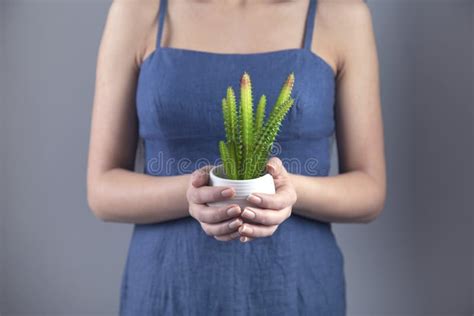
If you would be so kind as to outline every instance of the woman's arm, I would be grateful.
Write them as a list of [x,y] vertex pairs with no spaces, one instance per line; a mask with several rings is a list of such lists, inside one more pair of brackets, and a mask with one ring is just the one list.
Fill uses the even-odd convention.
[[97,64],[95,93],[92,116],[87,175],[87,195],[90,208],[97,217],[105,221],[144,223],[159,222],[189,216],[186,192],[190,175],[170,177],[157,177],[133,172],[137,141],[137,120],[135,106],[135,98],[137,79],[142,54],[138,48],[144,47],[149,30],[153,27],[154,13],[159,11],[150,3],[158,1],[119,1],[115,0],[110,8],[99,50]]
[[368,222],[376,218],[384,207],[386,192],[386,181],[383,136],[383,127],[380,102],[378,59],[369,8],[361,1],[331,3],[321,1],[322,19],[337,28],[337,32],[331,33],[331,39],[337,48],[338,62],[336,118],[336,136],[338,147],[340,175],[324,177],[312,177],[292,174],[291,178],[296,189],[298,198],[293,210],[294,213],[310,218],[333,222]]

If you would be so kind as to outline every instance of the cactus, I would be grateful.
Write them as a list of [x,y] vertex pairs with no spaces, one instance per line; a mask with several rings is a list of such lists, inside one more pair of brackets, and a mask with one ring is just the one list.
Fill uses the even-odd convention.
[[222,99],[222,108],[226,138],[226,141],[219,141],[219,152],[223,163],[226,176],[230,179],[252,179],[261,176],[265,171],[265,165],[271,148],[280,128],[282,122],[295,100],[290,96],[295,82],[294,72],[290,73],[282,87],[276,102],[266,122],[265,121],[265,111],[267,100],[264,94],[260,97],[254,118],[253,106],[252,87],[250,77],[245,71],[240,81],[240,103],[239,112],[237,113],[235,94],[231,86],[227,88],[226,97]]
[[[241,99],[240,111],[241,133],[241,142],[243,150],[243,156],[247,158],[251,156],[251,151],[253,144],[253,108],[252,91],[250,77],[245,71],[240,81]],[[248,179],[250,175],[249,174],[249,165],[252,163],[247,159],[243,159],[242,172],[243,179]]]
[[263,128],[264,119],[265,117],[266,97],[265,95],[262,95],[260,99],[257,107],[256,114],[254,130],[255,136],[254,134],[255,139],[258,139],[260,133]]
[[293,72],[292,71],[285,82],[282,87],[280,93],[276,102],[275,107],[280,107],[291,94],[294,84],[295,77]]

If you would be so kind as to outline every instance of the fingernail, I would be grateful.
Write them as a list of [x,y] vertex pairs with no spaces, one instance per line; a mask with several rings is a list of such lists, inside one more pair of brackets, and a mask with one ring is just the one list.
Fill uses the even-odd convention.
[[246,242],[248,238],[246,236],[242,236],[241,238],[240,236],[240,241],[242,242]]
[[232,229],[233,229],[241,225],[242,223],[242,221],[238,219],[235,220],[229,224],[229,228]]
[[242,233],[246,233],[248,234],[253,232],[253,230],[246,225],[242,225],[240,231]]
[[229,216],[234,216],[239,214],[240,213],[240,209],[238,207],[234,206],[227,210],[228,217]]
[[248,209],[245,209],[243,213],[242,214],[243,217],[250,219],[254,219],[256,216],[256,214]]
[[222,196],[225,197],[231,197],[233,194],[233,189],[229,188],[224,190],[221,193]]
[[256,204],[260,204],[262,201],[263,200],[259,197],[251,194],[247,197],[247,200],[251,202]]
[[275,171],[275,167],[271,164],[268,164],[267,166],[269,170],[269,171],[272,175]]

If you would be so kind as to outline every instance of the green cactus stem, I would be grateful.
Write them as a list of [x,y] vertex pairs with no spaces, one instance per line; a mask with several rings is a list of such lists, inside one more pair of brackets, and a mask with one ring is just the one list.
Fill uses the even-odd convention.
[[230,161],[230,157],[228,149],[224,141],[220,140],[222,141],[219,141],[219,150],[222,162],[224,166],[225,173],[228,178],[230,178],[230,167],[229,163]]
[[273,108],[277,107],[277,108],[281,106],[289,97],[291,94],[294,85],[295,77],[293,72],[291,73],[290,73],[286,80],[283,84],[276,102]]
[[266,97],[265,95],[262,95],[259,100],[257,107],[255,120],[254,135],[255,140],[258,139],[260,133],[263,128],[263,125],[265,117]]
[[236,101],[234,90],[229,86],[227,89],[226,97],[229,114],[230,135],[227,136],[230,148],[229,149],[231,156],[234,161],[236,167],[237,177],[239,172],[241,160],[242,160],[242,149],[239,145],[239,126]]
[[265,171],[265,165],[269,155],[272,146],[280,129],[282,122],[295,100],[290,96],[295,82],[294,72],[290,73],[281,88],[279,95],[275,104],[267,119],[265,117],[265,111],[267,103],[267,99],[264,94],[260,97],[254,117],[253,106],[252,86],[249,74],[245,71],[240,80],[240,106],[238,110],[234,90],[230,86],[227,88],[226,95],[222,100],[222,107],[226,137],[226,141],[219,141],[219,151],[224,167],[226,176],[230,179],[252,179],[261,176]]
[[294,102],[293,98],[289,97],[279,108],[273,108],[272,112],[269,118],[264,127],[263,132],[259,136],[258,140],[256,141],[255,146],[253,151],[256,162],[252,171],[252,177],[256,177],[261,174],[264,170],[266,161],[268,159],[268,155],[272,145],[279,131],[282,122]]
[[243,154],[244,158],[241,167],[243,167],[243,179],[247,179],[251,176],[248,171],[249,167],[252,163],[251,158],[251,151],[253,144],[253,107],[252,90],[250,77],[248,73],[244,72],[240,82],[241,95],[240,102],[241,102],[240,107],[241,137],[241,141],[243,149]]

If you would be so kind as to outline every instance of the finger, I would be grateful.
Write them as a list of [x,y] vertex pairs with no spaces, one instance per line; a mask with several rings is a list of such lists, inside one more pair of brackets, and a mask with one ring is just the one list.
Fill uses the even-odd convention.
[[237,231],[230,234],[222,235],[218,236],[214,236],[215,239],[222,241],[228,241],[236,239],[240,237],[240,233]]
[[242,212],[241,216],[246,219],[252,220],[252,224],[253,223],[270,226],[275,225],[279,225],[288,218],[291,214],[291,207],[286,207],[280,210],[268,209],[264,209],[252,207],[246,207]]
[[257,193],[253,193],[248,196],[247,200],[256,206],[260,208],[279,210],[290,205],[293,205],[296,201],[296,194],[294,190],[290,186],[284,185],[279,188],[275,194]]
[[242,236],[253,237],[253,238],[258,237],[266,237],[271,236],[275,232],[278,227],[278,225],[267,226],[263,225],[256,225],[247,223],[243,223],[239,228],[239,231]]
[[235,195],[235,191],[232,187],[216,186],[217,187],[209,186],[203,186],[198,188],[194,188],[190,193],[190,197],[191,201],[198,204],[202,204],[219,201],[231,198]]
[[241,242],[246,242],[256,239],[254,238],[249,237],[245,236],[241,236],[240,239]]
[[211,168],[212,170],[213,165],[208,165],[194,171],[191,176],[191,184],[195,187],[200,187],[207,184],[209,180],[209,173]]
[[198,221],[210,224],[219,223],[225,220],[231,219],[240,215],[241,211],[240,207],[236,204],[232,204],[228,206],[220,207],[207,206],[204,204],[193,204],[193,213]]
[[229,220],[219,223],[215,224],[211,224],[200,222],[201,226],[208,236],[217,236],[229,234],[235,232],[243,223],[242,219],[238,218],[233,219]]
[[286,175],[286,170],[283,165],[282,161],[277,157],[271,157],[267,162],[266,167],[267,171],[275,178],[281,177]]

